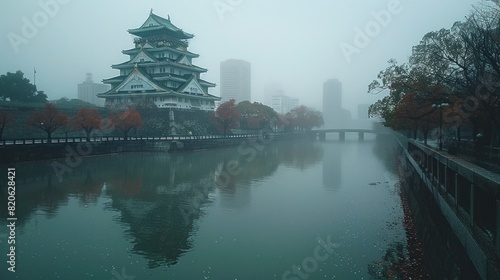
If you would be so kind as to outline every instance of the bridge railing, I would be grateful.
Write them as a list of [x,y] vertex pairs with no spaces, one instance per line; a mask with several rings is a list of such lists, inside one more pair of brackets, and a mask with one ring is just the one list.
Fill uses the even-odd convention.
[[[107,136],[91,137],[89,138],[90,142],[98,142],[121,141],[141,141],[145,140],[150,141],[168,141],[191,140],[216,139],[246,138],[259,137],[259,134],[230,134],[226,135],[183,135],[161,136],[152,137],[144,136],[137,136],[127,137],[128,139],[122,136]],[[51,144],[66,143],[75,143],[88,142],[87,137],[68,137],[66,138],[53,138],[50,140],[44,138],[11,139],[0,140],[0,146],[17,145]]]
[[[130,136],[126,139],[129,141],[148,140],[153,141],[169,141],[188,140],[211,139],[220,139],[241,138],[258,137],[261,135],[257,133],[255,134],[239,134],[217,135],[181,135],[159,136],[149,137],[151,136]],[[50,141],[46,138],[7,139],[0,140],[0,146],[15,145],[53,144],[64,143],[75,143],[88,142],[87,137],[60,137],[58,138],[52,138]],[[374,133],[375,134],[379,133],[378,131],[361,129],[328,129],[326,130],[315,130],[303,132],[288,132],[266,133],[269,135],[302,134],[332,132]],[[127,140],[122,136],[95,136],[90,138],[90,142],[121,141]]]

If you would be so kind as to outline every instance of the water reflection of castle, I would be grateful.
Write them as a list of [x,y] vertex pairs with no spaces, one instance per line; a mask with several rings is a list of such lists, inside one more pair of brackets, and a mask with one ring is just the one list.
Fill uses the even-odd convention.
[[[16,170],[21,174],[27,174],[18,183],[23,185],[18,194],[18,199],[23,202],[16,211],[22,228],[22,221],[28,221],[37,210],[47,215],[57,216],[60,209],[66,205],[70,196],[78,198],[82,207],[95,203],[103,195],[112,199],[106,210],[117,210],[120,214],[116,222],[122,224],[128,241],[133,244],[132,252],[147,259],[150,267],[175,264],[185,252],[192,250],[190,238],[195,231],[195,222],[203,217],[203,209],[215,201],[213,195],[217,189],[224,194],[219,197],[221,206],[225,208],[240,208],[251,202],[251,183],[272,175],[281,164],[291,168],[306,169],[320,161],[323,151],[317,143],[310,142],[285,141],[266,145],[262,151],[257,151],[254,158],[239,154],[236,149],[225,149],[192,153],[163,155],[149,154],[126,154],[83,159],[80,165],[74,168],[71,173],[66,173],[60,182],[49,164],[36,162],[19,165]],[[231,182],[224,186],[217,185],[214,180],[218,166],[224,170],[235,161],[240,162],[241,172],[230,178]],[[0,199],[6,195],[2,191]]]

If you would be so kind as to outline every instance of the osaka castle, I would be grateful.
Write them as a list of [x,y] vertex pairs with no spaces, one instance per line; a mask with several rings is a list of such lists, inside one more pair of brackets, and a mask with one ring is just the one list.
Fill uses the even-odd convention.
[[103,80],[104,83],[111,85],[111,90],[97,95],[101,98],[105,98],[105,106],[114,109],[119,109],[142,104],[153,107],[162,108],[173,108],[212,111],[216,108],[214,102],[221,99],[208,93],[210,87],[215,87],[215,84],[199,78],[201,74],[208,71],[193,64],[193,58],[199,57],[199,55],[188,51],[188,40],[195,36],[186,32],[172,24],[169,16],[165,18],[156,15],[151,11],[148,18],[139,28],[127,30],[134,36],[134,48],[122,51],[122,53],[129,56],[129,60],[120,64],[112,65],[112,68],[120,71],[120,75],[115,77]]

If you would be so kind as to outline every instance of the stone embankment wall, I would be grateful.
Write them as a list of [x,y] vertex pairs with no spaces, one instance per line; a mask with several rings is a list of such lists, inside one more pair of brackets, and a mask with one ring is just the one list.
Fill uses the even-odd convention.
[[401,145],[400,172],[403,188],[408,195],[419,234],[426,249],[430,251],[428,261],[433,269],[430,274],[437,279],[500,279],[499,267],[500,231],[500,202],[499,198],[500,182],[498,175],[483,169],[458,158],[408,139],[398,136],[398,140]]

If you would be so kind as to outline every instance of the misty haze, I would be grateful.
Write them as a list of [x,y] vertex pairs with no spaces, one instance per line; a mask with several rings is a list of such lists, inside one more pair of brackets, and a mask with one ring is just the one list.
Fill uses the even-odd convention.
[[281,279],[500,279],[500,3],[496,0],[429,1],[395,0],[350,1],[330,0],[278,2],[257,0],[119,1],[41,0],[37,1],[0,1],[3,23],[0,27],[2,56],[0,67],[0,210],[0,279]]

